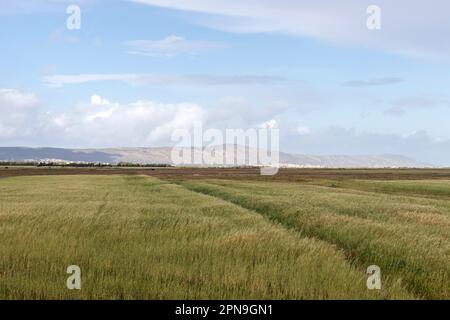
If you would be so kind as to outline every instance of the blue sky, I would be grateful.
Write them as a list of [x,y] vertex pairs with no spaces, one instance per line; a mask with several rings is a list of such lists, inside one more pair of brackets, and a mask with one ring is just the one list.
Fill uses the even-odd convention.
[[[450,131],[447,123],[450,116],[449,80],[450,76],[450,24],[446,16],[450,5],[440,0],[428,4],[423,1],[377,1],[381,11],[381,30],[368,30],[366,26],[368,1],[300,1],[150,0],[132,1],[94,0],[74,1],[56,0],[12,1],[0,0],[0,38],[3,46],[0,52],[0,145],[5,146],[108,147],[117,146],[158,146],[170,144],[170,132],[199,119],[210,128],[252,128],[274,119],[280,128],[282,149],[289,152],[316,154],[369,154],[394,153],[441,165],[450,165]],[[66,7],[77,4],[81,10],[81,30],[68,30]]]

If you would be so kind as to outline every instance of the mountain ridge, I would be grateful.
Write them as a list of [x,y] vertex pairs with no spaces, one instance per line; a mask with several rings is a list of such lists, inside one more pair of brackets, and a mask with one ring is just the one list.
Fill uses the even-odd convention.
[[[174,147],[140,147],[118,148],[58,148],[44,147],[40,148],[24,147],[0,147],[0,161],[14,161],[18,162],[31,161],[48,161],[52,160],[64,162],[91,162],[117,164],[121,162],[140,164],[174,164],[171,160],[171,153]],[[405,156],[395,154],[363,155],[311,155],[280,152],[279,157],[280,167],[330,168],[431,168],[436,166],[409,158]],[[240,146],[236,146],[234,157],[248,155],[250,148]],[[196,148],[177,148],[180,150],[192,150],[196,153],[200,153],[202,149]],[[217,146],[215,151],[222,151],[225,146]],[[206,150],[211,150],[209,146]],[[254,165],[254,163],[249,163],[249,165]]]

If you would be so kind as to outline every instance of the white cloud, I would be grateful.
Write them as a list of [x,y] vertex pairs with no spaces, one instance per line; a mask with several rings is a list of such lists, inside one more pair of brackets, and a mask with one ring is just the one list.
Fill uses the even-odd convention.
[[[195,121],[202,121],[205,117],[206,112],[201,106],[189,103],[171,104],[166,104],[150,101],[138,101],[127,104],[114,103],[95,94],[90,103],[80,105],[73,110],[60,114],[52,114],[48,116],[46,125],[48,130],[59,132],[64,139],[66,144],[75,144],[79,146],[103,147],[126,146],[151,146],[165,144],[170,144],[170,138],[172,131],[178,128],[191,128]],[[60,122],[64,126],[57,126]]]
[[34,106],[38,104],[38,98],[33,94],[22,91],[15,89],[0,89],[0,110],[4,111],[8,110],[11,111],[20,108]]
[[439,140],[432,137],[425,131],[419,130],[412,133],[402,134],[387,134],[363,131],[333,126],[335,127],[326,127],[312,131],[310,134],[295,138],[291,133],[285,131],[281,139],[285,150],[295,153],[309,154],[314,155],[370,155],[393,154],[403,155],[418,160],[437,165],[443,165],[450,166],[450,140]]
[[15,89],[0,89],[0,111],[2,115],[0,119],[0,143],[11,145],[35,145],[93,147],[110,146],[152,146],[156,144],[170,144],[170,138],[172,131],[178,128],[189,128],[193,126],[194,121],[202,121],[206,116],[206,111],[199,105],[187,103],[173,104],[167,104],[149,101],[138,101],[127,104],[112,102],[98,95],[93,95],[89,102],[80,104],[74,108],[68,108],[60,112],[53,112],[47,111],[39,105],[39,101],[35,95]]
[[279,128],[278,122],[274,119],[271,119],[271,120],[264,122],[259,125],[259,128],[266,129],[275,129]]
[[50,112],[41,107],[38,99],[33,94],[14,89],[0,89],[0,109],[2,113],[0,120],[0,145],[16,146],[20,145],[35,146],[78,147],[149,147],[174,145],[170,135],[177,129],[191,130],[198,121],[202,122],[204,129],[212,128],[223,129],[244,129],[261,127],[279,127],[281,136],[280,146],[282,150],[296,153],[313,154],[402,154],[420,160],[439,165],[450,165],[450,140],[439,141],[431,137],[424,131],[418,131],[404,135],[373,133],[338,127],[332,127],[312,130],[304,126],[291,127],[279,114],[276,108],[266,112],[258,112],[258,108],[250,108],[246,101],[231,98],[214,107],[207,107],[192,103],[169,104],[152,101],[137,101],[123,104],[111,101],[95,94],[84,103],[71,108],[66,108],[61,111]]
[[223,44],[216,42],[200,40],[188,40],[182,37],[172,35],[160,40],[133,40],[125,43],[129,48],[129,53],[134,54],[155,57],[172,57],[181,54],[195,55],[201,52],[206,51],[224,48]]
[[133,2],[181,10],[197,12],[207,14],[203,16],[196,16],[194,22],[222,30],[233,32],[272,32],[316,38],[328,41],[374,48],[417,57],[436,57],[448,60],[450,52],[450,44],[447,40],[450,34],[450,22],[448,15],[450,4],[447,0],[436,0],[431,3],[419,0],[379,0],[375,3],[381,8],[382,16],[381,30],[375,31],[367,29],[366,24],[367,16],[366,10],[368,6],[374,4],[372,0],[348,0],[344,1],[326,0],[319,1],[311,0],[281,0],[277,1],[259,0],[241,0],[237,1],[223,0],[202,1],[198,0],[132,0]]
[[355,80],[349,81],[343,84],[344,86],[353,87],[368,87],[381,86],[397,84],[403,82],[404,80],[400,78],[390,77],[386,78],[378,78],[366,80]]
[[[227,99],[216,105],[207,107],[192,103],[185,102],[174,104],[140,100],[128,103],[120,103],[111,101],[97,94],[92,95],[87,101],[74,106],[67,106],[59,111],[50,111],[40,104],[35,95],[14,89],[0,89],[0,111],[4,114],[0,118],[0,144],[14,146],[21,145],[74,147],[161,146],[173,144],[170,138],[175,129],[185,129],[189,130],[199,121],[203,123],[205,128],[232,129],[257,127],[260,123],[276,113],[280,109],[262,110],[243,101],[236,106],[237,99]],[[274,119],[264,122],[270,126],[278,125]],[[241,112],[248,107],[251,112]]]
[[37,12],[65,12],[66,7],[71,4],[75,3],[85,8],[91,5],[98,3],[104,2],[107,0],[79,0],[75,1],[71,0],[13,0],[15,1],[7,0],[0,0],[0,15],[12,15],[29,14]]
[[389,102],[392,106],[384,111],[385,114],[388,114],[398,116],[404,115],[407,111],[414,110],[426,109],[435,108],[450,108],[450,100],[443,98],[437,98],[425,96],[416,96],[414,97],[409,97],[397,99]]
[[311,134],[311,131],[309,127],[303,126],[298,126],[296,130],[299,135],[303,136]]
[[0,89],[0,139],[8,139],[14,137],[22,137],[31,135],[33,133],[32,126],[32,122],[37,113],[37,107],[39,103],[38,99],[34,94],[15,89]]
[[65,85],[71,85],[95,82],[114,81],[122,82],[133,85],[162,86],[184,86],[188,85],[195,86],[216,86],[239,85],[259,84],[263,85],[276,83],[286,81],[284,78],[275,76],[265,75],[169,75],[147,74],[79,74],[77,75],[54,75],[43,77],[42,81],[49,87],[61,87]]
[[57,75],[47,76],[42,79],[45,84],[51,87],[61,87],[65,85],[76,84],[80,84],[94,82],[111,81],[115,81],[132,82],[136,77],[136,75],[130,74],[79,74],[77,75]]
[[94,105],[101,105],[110,104],[110,102],[106,99],[101,98],[99,95],[95,94],[91,96],[91,104]]

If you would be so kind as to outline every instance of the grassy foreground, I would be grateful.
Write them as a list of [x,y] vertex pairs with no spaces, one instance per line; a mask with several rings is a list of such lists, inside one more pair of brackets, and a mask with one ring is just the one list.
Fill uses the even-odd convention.
[[[447,200],[353,190],[355,185],[335,187],[314,186],[297,183],[272,183],[216,180],[185,181],[178,184],[144,176],[41,176],[0,179],[0,299],[321,299],[358,299],[449,298],[449,277],[450,259],[449,248],[450,204]],[[369,291],[366,287],[366,267],[372,264],[380,265],[382,272],[382,290]],[[66,289],[66,267],[77,264],[82,269],[82,290]]]
[[215,196],[255,211],[286,227],[305,236],[314,237],[335,245],[344,251],[347,258],[354,265],[363,267],[372,264],[378,265],[384,274],[403,284],[416,297],[430,299],[450,299],[450,181],[444,181],[332,181],[328,182],[329,187],[288,183],[276,183],[216,181],[212,180],[208,182],[184,182],[183,185],[198,192]]

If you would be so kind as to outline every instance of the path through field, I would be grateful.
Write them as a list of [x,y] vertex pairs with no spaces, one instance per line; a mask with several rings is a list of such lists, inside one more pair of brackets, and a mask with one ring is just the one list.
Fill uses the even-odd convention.
[[[359,190],[353,185],[329,187],[297,183],[217,180],[169,181],[146,176],[106,176],[35,176],[13,177],[0,180],[0,298],[7,299],[299,299],[357,299],[448,298],[450,205],[446,194],[439,194],[442,199]],[[382,268],[383,290],[368,290],[366,286],[366,267],[375,263]],[[66,289],[66,267],[77,264],[82,269],[82,290]],[[442,181],[446,191],[450,183]]]

